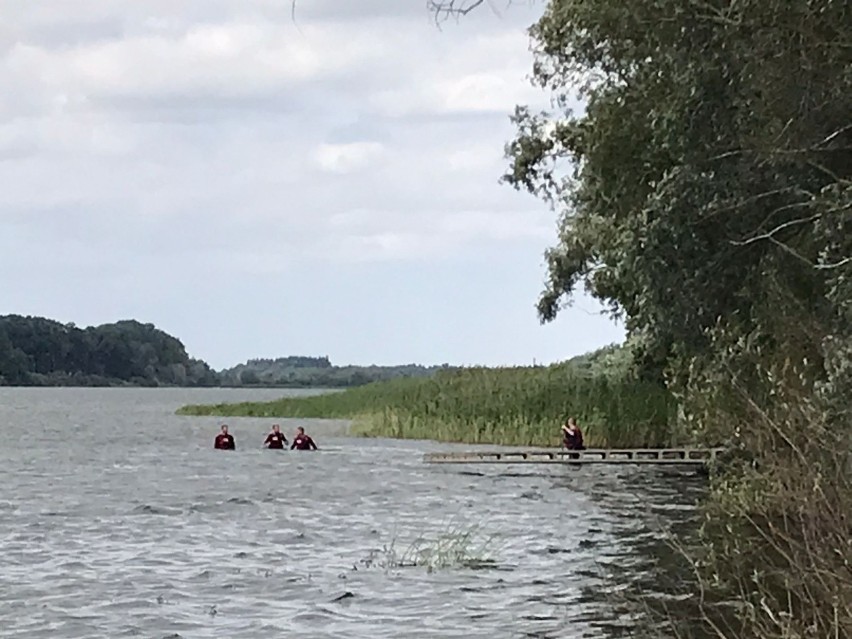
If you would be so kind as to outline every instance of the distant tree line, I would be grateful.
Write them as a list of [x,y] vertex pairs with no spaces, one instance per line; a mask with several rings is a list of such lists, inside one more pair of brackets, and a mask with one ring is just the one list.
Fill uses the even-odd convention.
[[149,324],[130,320],[83,329],[44,318],[9,315],[0,317],[0,385],[51,386],[99,386],[122,385],[155,386],[212,386],[218,384],[218,376],[205,362],[189,357],[183,344],[177,339]]
[[450,368],[447,364],[439,366],[425,366],[414,364],[391,366],[334,366],[327,357],[290,356],[274,359],[253,359],[220,373],[221,385],[234,386],[323,387],[328,388],[338,388],[360,386],[374,382],[407,377],[426,377]]
[[150,324],[130,320],[94,327],[82,328],[39,317],[8,315],[0,317],[0,385],[29,386],[265,386],[302,388],[315,387],[339,388],[364,385],[372,382],[405,377],[425,377],[449,366],[427,367],[413,364],[398,366],[333,366],[328,357],[291,356],[274,359],[255,359],[218,373],[203,361],[189,357],[181,341]]

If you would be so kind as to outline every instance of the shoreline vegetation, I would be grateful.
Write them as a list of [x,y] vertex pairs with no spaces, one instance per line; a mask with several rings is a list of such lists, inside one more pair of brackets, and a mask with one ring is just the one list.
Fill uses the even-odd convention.
[[449,365],[431,366],[412,364],[388,366],[333,365],[328,357],[293,356],[250,360],[231,368],[215,371],[204,361],[190,357],[181,341],[150,324],[129,320],[82,329],[71,323],[65,324],[41,317],[6,315],[0,317],[0,386],[143,387],[306,388],[332,389],[354,387],[383,380],[430,376],[440,370],[447,370]]
[[[537,309],[543,322],[556,318],[576,291],[585,289],[625,321],[640,375],[660,376],[677,399],[677,424],[708,443],[723,443],[729,460],[712,479],[700,524],[692,535],[678,538],[672,552],[686,560],[691,577],[673,585],[667,605],[646,635],[726,639],[814,639],[852,637],[852,306],[852,63],[847,26],[852,20],[851,3],[795,0],[742,0],[735,2],[687,2],[680,0],[548,0],[540,18],[530,28],[533,83],[550,94],[551,107],[543,111],[519,104],[512,118],[516,133],[506,146],[505,182],[553,206],[559,216],[556,242],[545,254],[548,272]],[[480,3],[437,1],[435,11],[460,16]]]
[[182,415],[236,417],[321,418],[353,420],[352,435],[504,445],[558,445],[562,442],[559,428],[569,413],[579,419],[588,446],[625,447],[652,447],[686,443],[686,435],[676,429],[676,406],[673,396],[659,384],[635,379],[630,373],[628,354],[624,347],[609,347],[551,366],[498,368],[469,368],[440,371],[430,378],[385,381],[339,392],[305,397],[291,397],[265,402],[185,406],[177,412]]
[[[848,29],[852,14],[849,2],[750,0],[717,3],[674,0],[547,0],[540,18],[530,28],[533,84],[551,94],[548,110],[518,105],[511,119],[516,133],[505,147],[508,165],[502,181],[551,205],[559,216],[556,242],[545,254],[547,274],[537,309],[542,322],[555,319],[576,290],[585,290],[625,321],[635,368],[628,376],[573,375],[569,366],[535,370],[466,370],[436,375],[432,380],[376,385],[334,397],[241,406],[184,409],[304,415],[353,414],[364,432],[468,441],[491,439],[520,444],[550,436],[543,426],[573,413],[588,431],[588,444],[655,443],[683,437],[726,446],[729,460],[713,477],[697,529],[672,541],[672,555],[685,561],[690,576],[673,582],[644,636],[706,639],[814,639],[852,637],[852,279],[852,126],[849,109],[852,81]],[[487,9],[479,0],[439,0],[429,3],[438,21]]]

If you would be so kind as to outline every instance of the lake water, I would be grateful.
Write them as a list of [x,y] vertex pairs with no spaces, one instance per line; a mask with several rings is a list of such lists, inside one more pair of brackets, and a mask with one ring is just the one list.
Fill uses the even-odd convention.
[[[304,424],[322,449],[317,453],[261,450],[271,419],[229,419],[238,449],[234,454],[211,449],[220,419],[179,417],[173,413],[181,404],[275,398],[287,391],[152,389],[0,389],[0,638],[275,638],[630,637],[631,621],[618,591],[638,580],[652,588],[662,551],[659,530],[690,518],[705,482],[691,472],[623,467],[474,467],[426,466],[421,454],[451,447],[436,443],[345,438],[343,422],[279,420],[288,438],[296,424]],[[494,564],[431,570],[424,566],[396,567],[394,558],[421,538],[430,541],[470,533],[469,552],[482,559],[481,548]]]

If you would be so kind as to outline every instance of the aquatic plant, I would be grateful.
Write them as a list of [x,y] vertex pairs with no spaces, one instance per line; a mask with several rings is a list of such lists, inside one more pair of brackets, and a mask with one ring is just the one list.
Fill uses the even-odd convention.
[[210,406],[186,406],[178,412],[185,415],[202,415],[354,419],[353,432],[358,435],[513,445],[560,445],[559,425],[571,414],[579,419],[589,446],[659,446],[678,443],[679,434],[674,430],[676,406],[672,396],[658,384],[634,379],[621,371],[600,371],[585,360],[581,366],[577,361],[545,367],[471,368],[443,371],[430,379],[404,379],[372,384],[338,393],[299,398],[287,398],[265,403],[222,404]]
[[452,526],[433,536],[420,535],[412,542],[401,548],[396,537],[380,549],[373,550],[361,563],[364,567],[388,570],[419,567],[426,568],[428,572],[439,570],[488,568],[497,566],[495,557],[497,553],[493,536],[482,535],[478,526]]

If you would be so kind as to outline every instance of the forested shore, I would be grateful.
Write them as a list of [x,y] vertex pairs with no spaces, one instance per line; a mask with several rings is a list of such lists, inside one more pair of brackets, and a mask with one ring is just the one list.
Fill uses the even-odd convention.
[[215,371],[204,361],[189,356],[183,343],[177,338],[157,328],[152,324],[129,320],[83,328],[41,317],[8,315],[0,317],[0,386],[177,386],[192,387],[199,386],[297,388],[342,388],[358,386],[382,380],[429,376],[450,366],[424,366],[413,364],[394,366],[336,366],[326,357],[291,356],[275,358],[257,358],[220,371]]
[[[628,327],[633,383],[659,385],[676,400],[675,416],[666,420],[667,433],[725,444],[732,460],[713,481],[698,532],[672,546],[688,563],[693,580],[677,586],[651,636],[712,637],[719,639],[817,639],[852,636],[852,418],[852,115],[852,59],[847,25],[852,24],[852,6],[847,2],[800,0],[752,0],[708,2],[689,0],[548,0],[542,18],[530,28],[534,83],[551,93],[552,109],[542,112],[520,105],[512,118],[518,134],[508,143],[505,182],[550,203],[559,215],[558,239],[546,255],[549,274],[537,308],[542,321],[552,321],[580,286],[602,301]],[[484,419],[456,420],[468,410],[510,412],[513,404],[501,395],[515,384],[514,403],[533,405],[532,392],[521,380],[499,384],[485,373],[467,370],[426,385],[366,388],[343,397],[280,403],[279,414],[340,413],[372,405],[371,415],[388,415],[376,431],[476,441],[506,438],[511,424],[490,432]],[[550,396],[541,420],[595,405],[570,391]],[[440,19],[486,10],[482,0],[443,0],[429,3]],[[620,401],[625,392],[610,396],[598,388],[601,406]],[[418,406],[416,419],[405,416],[409,399]],[[526,416],[520,416],[515,430],[524,432]],[[635,441],[652,441],[640,432]],[[618,422],[617,410],[605,417]]]

